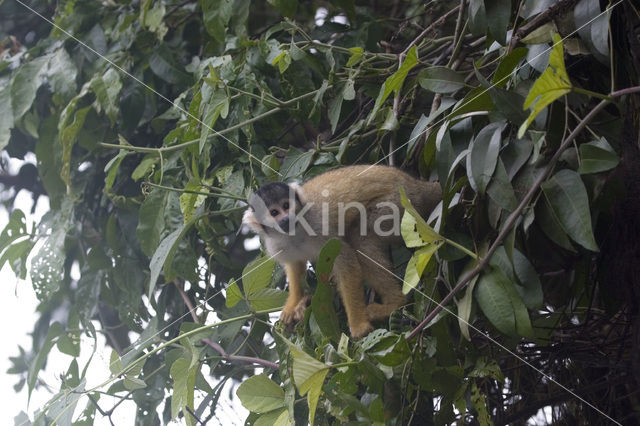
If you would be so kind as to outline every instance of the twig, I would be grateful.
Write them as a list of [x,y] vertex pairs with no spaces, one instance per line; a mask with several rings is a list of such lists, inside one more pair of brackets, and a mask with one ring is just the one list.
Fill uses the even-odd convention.
[[406,55],[411,48],[416,45],[423,38],[437,26],[443,24],[446,19],[453,14],[457,12],[460,7],[460,4],[454,8],[446,13],[441,17],[426,28],[406,47],[404,51],[400,55],[402,61]]
[[189,297],[184,290],[183,285],[184,287],[184,282],[180,283],[176,278],[173,282],[175,285],[190,313],[194,323],[200,323],[200,319],[198,317],[195,312],[195,308]]
[[244,356],[228,354],[222,347],[222,346],[208,338],[204,338],[200,340],[205,343],[215,350],[225,359],[231,362],[242,362],[261,365],[267,367],[275,369],[279,369],[279,365],[270,361],[255,357]]
[[[214,349],[225,359],[231,362],[242,362],[262,365],[271,368],[278,369],[279,365],[275,363],[255,357],[242,356],[238,355],[232,355],[226,352],[226,350],[219,344],[208,338],[204,338],[200,340]],[[191,315],[195,323],[199,325],[200,320],[195,313],[195,308],[188,296],[178,282],[174,279],[174,283],[188,308]]]
[[246,201],[246,198],[228,192],[222,189],[211,186],[206,186],[213,190],[221,191],[221,193],[206,192],[176,188],[145,181],[144,184],[154,188],[170,191],[190,194],[203,195],[208,197],[219,198],[225,198],[240,201]]
[[564,151],[573,141],[577,136],[598,113],[614,99],[621,96],[640,92],[640,85],[610,93],[609,99],[604,99],[585,116],[571,133],[561,144],[558,149],[542,172],[529,190],[513,213],[507,218],[502,229],[489,249],[483,258],[474,269],[460,280],[460,281],[428,315],[424,319],[419,325],[415,327],[407,337],[408,340],[416,336],[443,308],[451,299],[488,265],[493,254],[511,230],[530,201],[537,192],[541,185],[551,173],[555,165]]
[[[318,89],[286,101],[281,101],[278,107],[272,109],[235,125],[226,128],[219,131],[215,131],[211,136],[220,136],[261,120],[282,110],[306,98],[313,96],[322,89]],[[180,150],[200,142],[200,138],[174,145],[156,148],[145,147],[141,147],[130,145],[122,145],[99,142],[98,145],[105,148],[111,148],[146,153],[159,153]],[[332,86],[330,84],[327,88]]]
[[538,15],[528,23],[518,29],[513,36],[507,50],[507,54],[514,48],[521,39],[525,37],[533,31],[543,25],[555,18],[557,16],[562,14],[572,7],[574,7],[578,0],[560,0],[545,11]]

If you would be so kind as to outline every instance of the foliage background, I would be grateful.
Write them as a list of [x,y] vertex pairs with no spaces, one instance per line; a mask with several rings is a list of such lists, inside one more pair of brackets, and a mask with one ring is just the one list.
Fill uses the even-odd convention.
[[[508,0],[358,2],[352,0],[251,2],[247,0],[62,2],[4,0],[0,5],[0,143],[4,160],[34,153],[37,164],[24,164],[17,175],[1,174],[2,186],[48,197],[52,208],[39,224],[29,224],[15,208],[0,237],[0,266],[8,264],[21,279],[29,274],[40,302],[31,351],[22,350],[12,360],[17,386],[32,390],[51,350],[74,357],[49,404],[31,413],[19,413],[15,423],[91,424],[96,416],[111,416],[119,407],[100,403],[101,393],[134,400],[138,407],[137,424],[159,424],[177,417],[192,425],[213,417],[222,386],[228,380],[244,381],[237,391],[252,424],[331,422],[443,424],[459,421],[486,424],[523,423],[545,406],[557,423],[636,423],[640,369],[638,297],[638,90],[640,12],[634,1]],[[445,201],[430,219],[436,235],[420,222],[408,245],[419,248],[414,256],[406,249],[394,251],[398,271],[413,288],[411,302],[367,338],[355,343],[342,335],[346,319],[328,284],[309,271],[308,282],[316,294],[305,320],[293,331],[283,329],[268,312],[277,311],[285,296],[283,272],[245,243],[251,236],[237,230],[249,190],[272,179],[305,179],[339,165],[378,162],[399,166],[441,183]],[[80,363],[75,358],[96,348],[80,344],[80,335],[92,338],[100,332],[113,348],[109,380],[99,384],[84,381],[92,362]],[[435,306],[440,300],[477,330]],[[318,276],[331,265],[320,263],[314,269]],[[563,37],[551,50],[553,32]],[[77,267],[81,278],[72,280],[70,270]],[[12,210],[12,195],[3,202]]]

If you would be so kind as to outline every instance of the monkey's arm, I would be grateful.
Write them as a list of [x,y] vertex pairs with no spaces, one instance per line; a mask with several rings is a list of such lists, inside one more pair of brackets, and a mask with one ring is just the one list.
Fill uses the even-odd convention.
[[284,266],[289,284],[289,294],[286,302],[281,314],[281,320],[286,324],[302,320],[306,306],[307,299],[304,295],[302,283],[302,278],[306,271],[306,263],[302,261],[285,264]]

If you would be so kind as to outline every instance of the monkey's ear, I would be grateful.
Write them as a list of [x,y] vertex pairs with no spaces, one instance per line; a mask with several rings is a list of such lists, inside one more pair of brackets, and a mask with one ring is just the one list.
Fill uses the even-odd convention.
[[299,202],[303,205],[307,203],[307,199],[302,189],[301,185],[297,182],[293,182],[289,184],[290,188],[294,190],[296,198]]
[[257,220],[251,207],[244,211],[242,222],[250,228],[254,232],[259,234],[263,232],[264,230],[261,224]]

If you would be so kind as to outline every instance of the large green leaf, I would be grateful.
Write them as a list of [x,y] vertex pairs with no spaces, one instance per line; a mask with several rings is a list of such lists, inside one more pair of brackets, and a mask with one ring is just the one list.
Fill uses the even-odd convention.
[[259,290],[266,288],[270,284],[275,264],[275,260],[267,257],[259,257],[247,265],[244,269],[242,275],[242,282],[245,295],[250,296]]
[[[37,90],[43,82],[42,78],[47,66],[49,60],[49,56],[43,56],[26,63],[17,69],[14,75],[11,85],[11,106],[14,120],[21,118],[29,109],[35,99]],[[9,106],[7,104],[3,104],[3,109]]]
[[563,229],[573,240],[589,250],[598,251],[598,247],[596,243],[593,235],[588,195],[580,176],[576,172],[565,169],[559,171],[542,185],[542,189],[554,216],[560,224]]
[[318,282],[316,290],[312,298],[311,303],[313,314],[322,333],[334,342],[338,342],[340,335],[340,328],[337,315],[333,306],[334,293],[330,286],[329,279],[333,266],[334,262],[340,251],[342,244],[341,240],[335,238],[328,241],[321,250],[316,265],[316,275],[318,278]]
[[382,105],[391,93],[399,92],[410,70],[418,64],[417,49],[414,45],[408,52],[402,64],[398,70],[386,79],[380,90],[372,111],[369,115],[367,122],[371,123],[376,114]]
[[149,267],[150,269],[150,279],[148,293],[147,292],[149,299],[151,299],[158,279],[164,265],[172,260],[175,251],[181,238],[190,227],[186,224],[173,231],[172,233],[168,235],[160,242],[151,259]]
[[477,135],[471,143],[469,155],[467,157],[467,173],[470,183],[474,190],[481,194],[484,194],[494,172],[497,163],[501,140],[502,125],[499,123],[492,123],[482,129]]
[[190,361],[184,358],[178,358],[171,366],[170,373],[174,383],[171,401],[171,417],[176,418],[179,412],[183,410],[185,422],[190,426],[195,424],[192,416],[187,409],[193,412],[194,395],[197,365],[194,366]]
[[268,378],[265,374],[260,374],[251,377],[244,381],[237,389],[236,394],[244,407],[253,412],[260,413],[264,413],[281,408],[285,406],[284,393],[283,389],[272,380]]
[[425,69],[420,72],[417,78],[420,85],[426,90],[436,93],[449,93],[454,92],[465,86],[463,75],[449,68],[439,66]]
[[500,44],[505,45],[506,41],[507,28],[509,24],[511,15],[511,0],[484,0],[486,11],[487,21],[489,32]]
[[328,366],[319,361],[307,354],[297,346],[289,344],[290,351],[293,358],[293,375],[295,383],[301,395],[307,395],[309,410],[309,423],[313,425],[314,421],[315,413],[319,397],[321,393],[324,380],[328,372]]
[[42,344],[37,350],[35,358],[29,366],[27,375],[28,393],[28,399],[30,397],[35,385],[38,375],[38,374],[44,365],[50,351],[56,342],[55,339],[63,333],[63,328],[61,324],[57,322],[53,322],[50,326]]
[[165,225],[165,219],[164,219],[168,193],[162,190],[154,190],[147,196],[140,207],[138,215],[139,216],[138,223],[136,230],[136,234],[141,247],[144,253],[148,256],[152,256],[157,248]]
[[507,335],[512,336],[520,335],[527,337],[532,337],[532,329],[527,310],[525,306],[513,285],[507,277],[497,269],[493,268],[490,272],[482,274],[475,288],[475,293],[478,304],[485,315],[489,320],[498,330]]
[[617,166],[620,160],[618,156],[611,146],[608,143],[604,137],[589,143],[581,144],[579,148],[580,158],[580,165],[578,169],[578,173],[582,174],[597,173],[613,169]]

